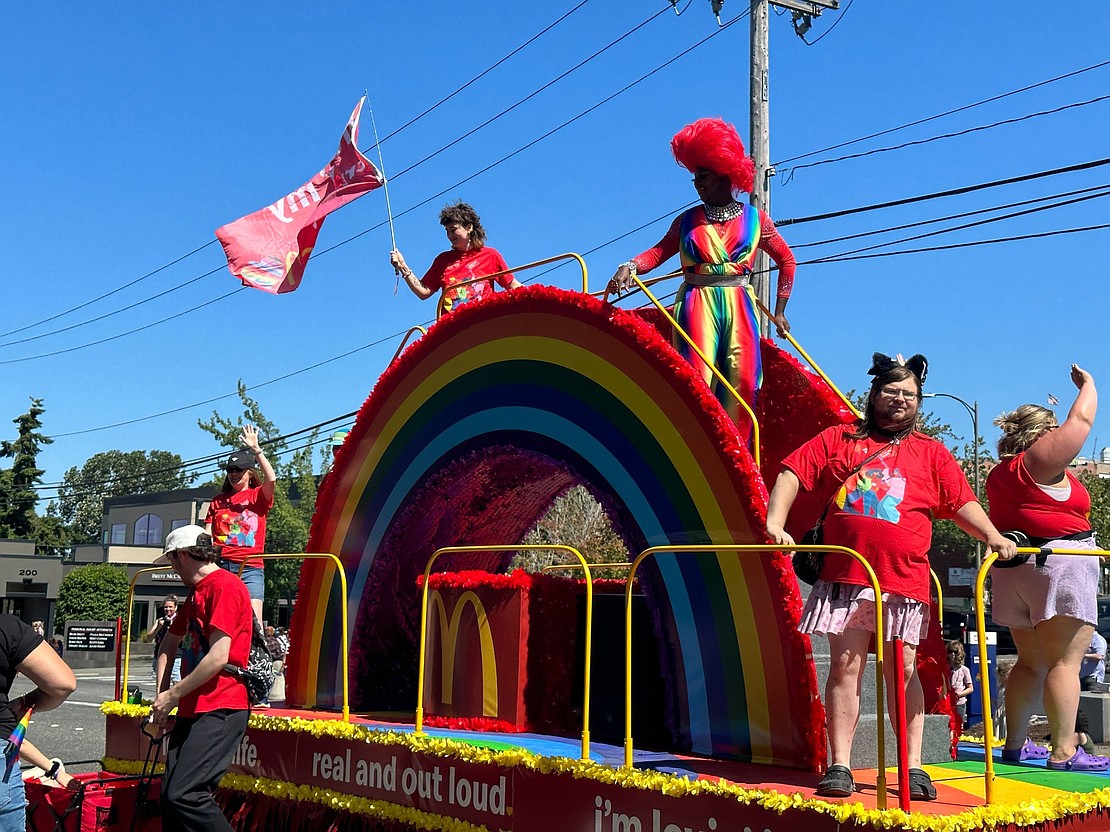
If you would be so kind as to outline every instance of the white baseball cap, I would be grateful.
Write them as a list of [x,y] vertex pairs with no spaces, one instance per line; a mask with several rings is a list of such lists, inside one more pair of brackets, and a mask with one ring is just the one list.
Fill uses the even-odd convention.
[[[180,527],[171,531],[165,540],[163,554],[153,561],[154,565],[169,564],[168,553],[202,544],[206,545],[212,542],[211,536],[203,527],[194,524]],[[201,539],[202,534],[205,539]]]

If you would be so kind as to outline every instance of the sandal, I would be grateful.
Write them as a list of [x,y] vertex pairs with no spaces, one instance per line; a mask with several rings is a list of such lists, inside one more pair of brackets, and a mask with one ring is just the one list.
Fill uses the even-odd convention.
[[816,795],[824,797],[849,797],[855,792],[855,784],[851,771],[848,767],[841,765],[831,765],[817,786]]
[[1047,748],[1033,743],[1030,739],[1026,738],[1023,745],[1017,749],[1003,749],[1001,756],[1004,762],[1022,762],[1030,760],[1046,760],[1049,756],[1049,752]]
[[911,768],[908,773],[909,777],[909,790],[911,800],[927,800],[929,801],[937,799],[937,792],[928,773],[919,768]]
[[1051,770],[1060,771],[1095,772],[1100,772],[1110,770],[1110,757],[1090,755],[1081,746],[1068,761],[1059,761],[1047,760],[1046,767]]

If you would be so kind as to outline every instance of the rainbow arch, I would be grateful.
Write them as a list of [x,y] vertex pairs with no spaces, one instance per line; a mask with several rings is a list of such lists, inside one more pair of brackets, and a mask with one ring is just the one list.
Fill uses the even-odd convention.
[[[633,550],[666,543],[760,543],[767,497],[762,478],[715,399],[655,328],[641,318],[582,295],[544,287],[529,287],[463,308],[444,319],[385,371],[364,406],[319,495],[308,548],[339,554],[349,577],[352,707],[411,709],[415,699],[415,641],[419,606],[415,582],[432,552],[441,545],[517,543],[561,492],[581,482],[605,503]],[[824,762],[823,726],[807,639],[796,632],[800,598],[786,558],[715,554],[658,557],[645,573],[668,680],[668,719],[677,749],[810,769]],[[298,640],[287,669],[287,699],[303,708],[338,705],[338,584],[329,565],[313,561],[304,565],[293,625]],[[502,566],[506,557],[493,555],[477,566]]]

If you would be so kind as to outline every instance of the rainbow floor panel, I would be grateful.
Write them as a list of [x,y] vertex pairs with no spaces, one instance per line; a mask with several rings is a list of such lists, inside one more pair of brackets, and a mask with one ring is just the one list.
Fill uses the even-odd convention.
[[[949,832],[974,829],[1039,830],[1110,830],[1110,774],[1085,774],[1048,771],[1042,762],[1017,765],[995,764],[994,804],[985,806],[982,747],[961,744],[957,761],[926,767],[938,790],[937,801],[912,803],[910,814],[897,810],[897,772],[889,770],[887,808],[879,809],[875,770],[855,770],[857,792],[851,799],[829,800],[814,795],[815,774],[791,769],[635,749],[633,770],[623,768],[623,750],[617,746],[592,742],[588,761],[581,760],[581,739],[531,734],[490,733],[434,728],[415,736],[413,724],[359,715],[346,724],[333,713],[275,710],[255,713],[223,786],[226,805],[240,805],[240,829],[250,829],[251,816],[272,817],[278,803],[290,832],[320,823],[319,811],[352,815],[353,828],[384,829],[520,830],[526,832],[678,832],[836,830],[848,827]],[[119,773],[135,772],[145,756],[146,745],[137,727],[143,708],[107,702],[106,768]],[[312,805],[313,813],[295,808]]]

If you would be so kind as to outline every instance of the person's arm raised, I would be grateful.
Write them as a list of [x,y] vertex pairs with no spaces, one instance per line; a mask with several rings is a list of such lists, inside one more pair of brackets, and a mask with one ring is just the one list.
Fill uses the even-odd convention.
[[1092,375],[1073,363],[1071,370],[1071,379],[1079,390],[1064,423],[1057,429],[1041,435],[1026,452],[1023,459],[1026,469],[1036,482],[1047,485],[1058,482],[1073,459],[1079,454],[1089,435],[1097,414],[1097,391]]

